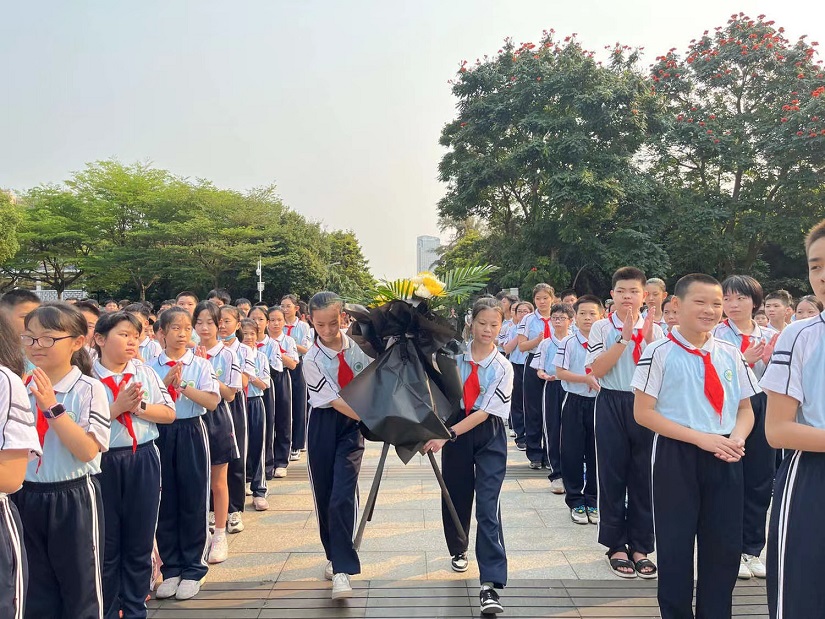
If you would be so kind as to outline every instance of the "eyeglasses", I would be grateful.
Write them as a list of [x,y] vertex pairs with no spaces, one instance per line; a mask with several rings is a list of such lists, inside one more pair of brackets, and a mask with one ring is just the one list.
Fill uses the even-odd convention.
[[20,337],[22,345],[26,347],[32,347],[36,343],[41,348],[52,348],[56,342],[61,340],[73,338],[75,336],[63,336],[55,338],[56,337],[43,336],[36,338],[26,335],[21,335]]
[[570,319],[567,315],[563,315],[561,316],[551,316],[551,320],[556,321],[570,320]]

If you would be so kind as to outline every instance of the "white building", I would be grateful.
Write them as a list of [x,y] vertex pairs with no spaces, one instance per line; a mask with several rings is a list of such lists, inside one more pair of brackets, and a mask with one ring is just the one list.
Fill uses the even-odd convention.
[[419,236],[417,239],[417,272],[430,271],[439,259],[438,249],[441,247],[440,238],[432,236]]

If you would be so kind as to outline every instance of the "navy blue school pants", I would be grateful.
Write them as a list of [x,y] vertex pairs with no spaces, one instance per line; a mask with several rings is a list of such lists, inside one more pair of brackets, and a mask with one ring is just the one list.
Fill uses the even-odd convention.
[[595,508],[597,504],[597,486],[594,426],[594,412],[595,398],[567,392],[564,399],[561,416],[561,449],[562,477],[566,492],[565,502],[571,509],[582,506]]
[[525,431],[526,453],[528,460],[533,463],[547,464],[547,455],[543,439],[544,416],[543,411],[543,390],[545,381],[539,378],[536,370],[529,365],[534,356],[530,354],[524,366],[523,383],[523,404],[525,423]]
[[560,380],[544,381],[542,400],[543,436],[545,449],[545,458],[550,472],[548,477],[551,481],[562,477],[561,446],[561,411],[565,393]]
[[294,452],[306,448],[307,438],[307,410],[308,392],[302,366],[303,362],[302,357],[294,370],[287,370],[291,379],[291,395],[292,425],[291,448]]
[[825,492],[825,453],[804,452],[787,450],[777,475],[769,526],[767,550],[767,588],[770,619],[821,618],[825,613],[825,587],[818,569],[825,561],[825,501],[821,500]]
[[231,460],[228,465],[227,474],[227,479],[229,495],[229,513],[238,512],[243,512],[245,501],[246,463],[248,444],[247,411],[247,398],[241,390],[229,405],[234,427],[235,439],[239,457]]
[[103,590],[101,573],[104,545],[104,518],[99,481],[89,475],[74,480],[52,483],[38,483],[24,482],[22,489],[12,496],[25,525],[24,537],[28,560],[30,578],[26,599],[25,618],[32,619],[54,618],[99,619],[103,612]]
[[276,372],[270,368],[270,374],[269,387],[264,391],[263,400],[265,411],[264,441],[265,457],[265,479],[272,479],[274,470],[274,452],[275,424],[276,394],[273,379]]
[[360,574],[360,560],[353,544],[354,531],[358,514],[358,491],[357,482],[364,450],[364,442],[357,422],[331,408],[312,408],[308,426],[308,469],[316,507],[321,540],[328,560],[332,561],[334,573]]
[[264,396],[253,396],[248,399],[248,444],[246,474],[254,497],[267,497],[267,486],[265,476],[265,463],[266,451],[265,446],[266,424],[266,413],[264,403]]
[[152,557],[160,500],[161,469],[160,456],[153,440],[139,445],[134,453],[131,446],[110,449],[102,455],[100,482],[105,518],[105,548],[103,566],[104,615],[106,619],[118,619],[121,610],[126,618],[145,618],[147,614],[145,600],[149,593],[152,573]]
[[598,542],[611,550],[631,546],[634,551],[649,553],[654,549],[653,517],[651,512],[650,467],[653,432],[635,422],[633,411],[634,393],[601,388],[595,403],[595,434],[598,477],[598,504],[600,519],[598,531]]
[[28,582],[28,566],[22,526],[17,508],[5,493],[0,493],[0,574],[5,575],[0,581],[0,617],[11,619],[23,619],[26,594]]
[[524,364],[511,363],[514,373],[512,398],[511,403],[510,417],[512,428],[516,434],[515,440],[516,444],[521,444],[525,442],[525,429],[523,397],[523,386]]
[[[507,560],[499,504],[500,495],[506,471],[507,447],[506,425],[501,418],[490,416],[485,421],[468,432],[457,437],[456,441],[446,443],[442,451],[442,467],[444,480],[464,530],[465,540],[469,539],[470,521],[474,498],[476,499],[476,519],[477,523],[475,552],[479,567],[481,583],[490,582],[497,588],[503,588],[507,582]],[[466,552],[467,544],[462,544],[451,517],[442,499],[442,519],[448,550],[452,556]]]
[[272,460],[267,459],[267,476],[272,477],[275,468],[288,468],[290,451],[292,443],[293,423],[293,412],[291,376],[287,370],[279,372],[272,370],[271,375],[274,386],[274,430],[272,456]]
[[732,597],[740,563],[742,530],[742,515],[744,502],[742,462],[728,463],[694,445],[656,435],[653,444],[652,485],[658,564],[658,599],[662,619],[693,619],[694,561],[694,544],[698,547],[696,583],[696,617],[700,619],[731,619]]
[[744,481],[743,553],[759,557],[765,546],[767,514],[771,503],[776,467],[776,451],[768,444],[765,434],[765,418],[767,399],[766,393],[760,393],[750,398],[754,414],[754,426],[746,440],[745,449],[746,457],[742,458]]
[[210,458],[208,441],[204,424],[200,417],[178,419],[171,424],[158,426],[159,437],[157,443],[161,456],[161,480],[162,488],[156,540],[163,565],[162,572],[164,579],[178,576],[183,579],[200,581],[208,571],[206,559],[208,552],[208,508],[210,492]]

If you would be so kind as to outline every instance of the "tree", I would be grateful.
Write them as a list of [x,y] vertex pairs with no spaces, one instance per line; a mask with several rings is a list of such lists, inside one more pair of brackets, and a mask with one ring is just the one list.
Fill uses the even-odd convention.
[[0,189],[0,264],[14,256],[19,247],[17,236],[17,228],[20,222],[20,216],[15,205],[15,201],[12,194]]
[[367,290],[373,287],[375,282],[369,271],[369,267],[356,236],[350,230],[329,232],[327,236],[330,245],[329,256],[331,262],[327,264],[328,275],[325,287],[336,291],[343,296],[350,298],[360,297]]

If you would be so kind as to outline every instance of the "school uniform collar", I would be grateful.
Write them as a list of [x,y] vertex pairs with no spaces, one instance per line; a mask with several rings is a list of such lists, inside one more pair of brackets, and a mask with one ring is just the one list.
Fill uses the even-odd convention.
[[744,335],[745,337],[752,337],[760,339],[763,337],[763,333],[762,329],[755,321],[751,319],[751,322],[754,328],[750,334],[746,335],[743,334],[733,321],[727,318],[724,322],[731,330],[736,336],[741,337]]
[[326,346],[321,342],[320,338],[316,338],[315,343],[319,349],[327,358],[331,360],[338,356],[339,353],[348,349],[351,348],[353,343],[350,339],[346,334],[342,333],[343,343],[341,351],[335,351],[331,349]]
[[61,379],[57,383],[53,385],[53,390],[57,393],[66,393],[70,392],[82,375],[81,370],[76,366],[72,366],[71,370]]
[[582,335],[580,329],[573,333],[575,337],[579,343],[579,344],[583,345],[587,345],[588,344],[588,340]]
[[284,341],[286,335],[282,330],[280,337],[276,338],[271,338],[275,341],[279,343]]
[[180,362],[184,365],[190,365],[194,358],[194,354],[191,349],[187,349],[183,356],[179,359],[175,360],[172,359],[166,355],[165,351],[161,353],[158,358],[160,365],[166,365],[169,361]]
[[492,352],[480,362],[475,362],[472,355],[471,349],[472,341],[467,344],[467,351],[463,354],[464,360],[468,363],[476,363],[481,367],[486,368],[490,366],[498,354],[498,349],[494,348]]
[[142,347],[140,348],[147,346],[150,342],[151,340],[149,336],[147,336],[139,343],[139,347]]
[[241,344],[240,340],[236,337],[233,341],[233,343],[229,344],[224,341],[224,346],[230,350],[234,353],[237,352]]
[[550,319],[549,315],[545,320],[545,317],[543,317],[538,309],[535,309],[533,313],[537,319],[542,321],[546,320],[550,320]]
[[[622,331],[624,324],[622,320],[618,317],[616,312],[612,312],[608,318],[615,329],[619,331]],[[642,329],[644,325],[645,319],[641,314],[638,319],[634,325],[634,330]]]
[[[699,350],[692,344],[687,341],[678,330],[678,327],[674,327],[671,331],[672,336],[676,339],[686,348],[690,350]],[[711,353],[715,347],[715,339],[712,333],[708,334],[708,339],[702,347],[700,351]]]
[[218,343],[210,349],[209,348],[206,352],[209,357],[212,358],[218,355],[225,347],[224,343],[218,340]]
[[94,362],[93,368],[96,375],[101,379],[111,376],[122,376],[126,374],[136,375],[136,367],[132,360],[128,361],[122,373],[115,373],[109,370],[102,365],[99,360]]

